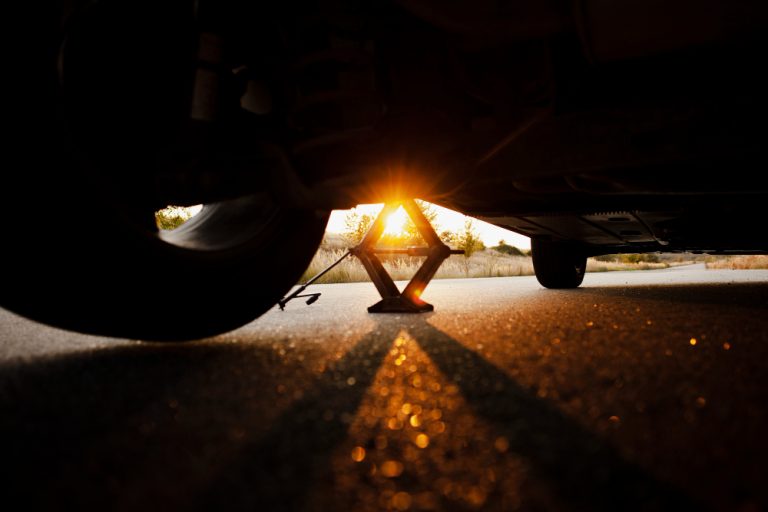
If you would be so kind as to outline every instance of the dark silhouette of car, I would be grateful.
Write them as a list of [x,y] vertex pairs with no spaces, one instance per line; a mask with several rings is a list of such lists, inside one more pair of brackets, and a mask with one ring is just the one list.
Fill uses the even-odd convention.
[[[183,339],[220,333],[246,323],[270,308],[298,279],[319,244],[330,209],[408,197],[423,198],[531,237],[536,277],[548,288],[571,288],[581,284],[587,256],[621,252],[698,251],[709,253],[766,253],[766,94],[768,3],[761,1],[560,0],[474,1],[398,0],[293,2],[76,0],[18,17],[17,57],[7,69],[14,91],[7,120],[6,170],[2,189],[3,277],[0,305],[45,323],[85,332],[151,339]],[[169,205],[205,204],[202,213],[177,230],[161,233],[154,224],[154,211]]]

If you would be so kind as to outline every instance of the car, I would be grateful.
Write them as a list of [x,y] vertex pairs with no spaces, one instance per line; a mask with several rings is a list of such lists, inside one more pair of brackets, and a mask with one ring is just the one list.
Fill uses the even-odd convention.
[[[586,257],[611,253],[694,251],[719,254],[768,252],[765,209],[767,201],[766,128],[768,4],[761,1],[560,0],[476,1],[398,0],[293,2],[76,0],[18,17],[17,64],[7,68],[14,106],[6,117],[6,170],[2,186],[3,281],[0,291],[1,306],[50,325],[98,335],[163,340],[197,338],[232,330],[266,312],[295,284],[319,245],[330,210],[365,203],[420,197],[531,237],[533,263],[539,283],[548,288],[574,288],[583,281]],[[176,231],[158,231],[153,213],[168,205],[204,204],[202,212]]]

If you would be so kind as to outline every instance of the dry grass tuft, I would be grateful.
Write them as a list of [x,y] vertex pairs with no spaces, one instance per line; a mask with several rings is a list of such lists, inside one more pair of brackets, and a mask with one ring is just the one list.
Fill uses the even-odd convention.
[[587,262],[587,272],[627,271],[630,270],[650,270],[668,268],[670,264],[661,262],[657,263],[651,262],[625,263],[613,261],[601,261],[591,258],[589,258]]
[[740,256],[725,256],[715,257],[706,261],[706,268],[709,269],[768,269],[768,255],[744,255]]
[[[533,275],[533,268],[530,257],[504,255],[492,250],[486,250],[475,253],[469,259],[462,256],[452,256],[442,264],[435,277],[436,279],[474,277],[499,277]],[[370,280],[364,268],[355,257],[348,257],[317,282],[324,283],[362,282]],[[392,257],[390,258],[381,258],[385,267],[394,280],[409,280],[415,273],[423,262],[423,258],[403,257]],[[303,282],[325,269],[344,254],[344,249],[328,249],[320,248],[302,277]]]

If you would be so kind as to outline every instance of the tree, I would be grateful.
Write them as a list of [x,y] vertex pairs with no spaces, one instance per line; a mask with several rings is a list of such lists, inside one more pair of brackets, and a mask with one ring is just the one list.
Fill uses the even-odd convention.
[[485,248],[476,230],[472,219],[466,219],[463,230],[458,233],[455,238],[455,242],[457,249],[464,250],[464,254],[465,258],[469,258],[476,252]]
[[343,234],[344,238],[353,245],[356,245],[360,243],[368,231],[374,220],[373,216],[366,214],[359,215],[354,209],[345,216],[345,226],[346,230]]

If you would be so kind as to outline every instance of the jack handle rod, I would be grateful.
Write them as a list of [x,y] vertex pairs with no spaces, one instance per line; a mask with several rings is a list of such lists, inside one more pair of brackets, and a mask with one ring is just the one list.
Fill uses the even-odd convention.
[[[342,256],[336,261],[303,284],[297,290],[280,300],[278,304],[281,310],[284,310],[286,304],[291,300],[298,297],[308,287],[344,260],[348,256],[352,254],[352,250],[347,250],[343,256]],[[318,296],[321,294],[315,294]]]

